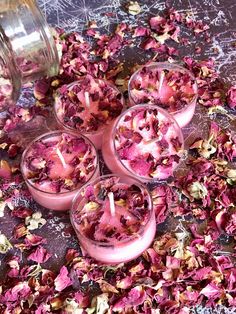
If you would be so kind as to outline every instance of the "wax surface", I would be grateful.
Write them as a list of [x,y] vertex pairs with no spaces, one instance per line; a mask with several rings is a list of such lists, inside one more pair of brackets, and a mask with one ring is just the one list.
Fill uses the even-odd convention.
[[[71,220],[82,246],[90,256],[105,263],[118,263],[130,260],[140,255],[151,243],[155,235],[156,229],[155,215],[151,203],[149,195],[146,188],[134,183],[124,183],[122,178],[112,176],[108,178],[99,178],[95,184],[93,182],[83,189],[72,207],[71,216]],[[114,201],[114,211],[109,196],[111,193]]]
[[75,136],[68,133],[60,133],[60,135],[53,133],[52,135],[39,139],[30,146],[25,155],[22,164],[22,169],[25,176],[33,186],[45,192],[57,193],[71,191],[79,187],[90,179],[94,172],[96,167],[97,159],[96,152],[91,143],[84,138]]
[[116,87],[103,80],[95,79],[90,76],[86,76],[86,77],[69,85],[65,85],[60,88],[55,100],[55,110],[58,120],[67,127],[72,128],[80,132],[84,132],[88,133],[95,132],[102,129],[121,113],[123,106],[123,99],[121,93],[116,88]]
[[[100,242],[114,244],[139,234],[141,228],[146,225],[150,218],[150,210],[148,202],[148,195],[137,186],[118,183],[119,179],[114,177],[114,178],[98,183],[94,186],[90,185],[84,190],[84,197],[79,205],[77,212],[77,218],[76,223],[79,231],[88,238]],[[112,213],[110,207],[110,203],[108,195],[111,191],[114,195],[115,213]]]
[[135,106],[126,111],[113,129],[104,136],[103,156],[109,168],[114,172],[123,173],[127,170],[132,174],[146,180],[157,179],[165,179],[172,175],[174,170],[179,163],[183,148],[183,139],[181,131],[176,122],[166,113],[154,106],[149,107],[145,106]]

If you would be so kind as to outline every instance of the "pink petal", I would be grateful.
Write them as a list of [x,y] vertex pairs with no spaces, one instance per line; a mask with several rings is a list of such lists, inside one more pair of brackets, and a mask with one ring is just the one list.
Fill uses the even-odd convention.
[[43,263],[47,261],[52,255],[49,253],[48,253],[46,249],[41,246],[39,246],[34,252],[29,255],[27,259],[33,261],[37,262],[38,263]]
[[72,284],[72,282],[69,276],[68,275],[68,271],[66,267],[64,266],[63,266],[60,271],[60,274],[56,277],[55,282],[55,287],[56,291],[61,291],[63,290]]

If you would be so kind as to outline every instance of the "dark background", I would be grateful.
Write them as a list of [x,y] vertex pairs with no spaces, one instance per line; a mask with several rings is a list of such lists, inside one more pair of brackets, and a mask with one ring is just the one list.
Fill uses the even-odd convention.
[[[181,56],[188,55],[193,56],[198,59],[206,59],[210,57],[215,58],[218,70],[222,78],[227,83],[234,83],[236,79],[236,0],[201,0],[197,1],[191,0],[175,0],[167,3],[181,12],[189,12],[189,14],[193,14],[193,18],[205,20],[203,21],[209,25],[213,38],[210,44],[201,41],[197,44],[202,48],[202,54],[195,56],[194,49],[197,39],[192,39],[191,44],[181,50]],[[135,17],[128,15],[125,9],[125,1],[115,0],[108,0],[102,1],[96,0],[37,0],[39,5],[48,22],[52,25],[64,28],[68,31],[75,30],[83,32],[89,20],[93,20],[97,21],[98,26],[107,32],[112,30],[121,21],[126,22],[132,25],[136,25],[141,21],[147,21],[149,17],[160,13],[165,7],[165,2],[156,0],[139,1],[142,8],[142,13]],[[53,255],[49,263],[44,263],[45,268],[57,269],[63,264],[65,253],[68,248],[78,248],[77,240],[69,221],[68,214],[62,214],[46,210],[34,203],[30,204],[24,197],[20,197],[15,201],[19,204],[30,206],[36,210],[41,210],[48,223],[34,232],[48,239],[48,249]],[[185,136],[188,138],[199,133],[206,132],[208,122],[202,111],[196,114],[195,119],[185,130]],[[124,62],[127,69],[134,63],[141,63],[148,59],[149,55],[138,50],[131,50],[131,48],[127,48],[121,57]],[[0,218],[0,229],[11,241],[12,235],[12,230],[16,222],[5,209],[5,216]],[[34,132],[51,129],[45,121],[38,120],[32,131],[30,128],[23,130],[21,136],[29,139],[35,136]],[[0,270],[1,276],[4,276],[4,268],[7,255],[0,255]],[[23,95],[20,100],[21,104],[27,105],[34,100],[23,93]],[[233,122],[223,118],[222,124],[226,126]],[[167,227],[171,229],[173,225],[168,222],[162,226],[163,230]],[[228,309],[228,313],[236,313],[233,309]],[[209,311],[203,313],[214,313]],[[16,254],[20,254],[17,250]],[[101,164],[103,171],[103,164]]]

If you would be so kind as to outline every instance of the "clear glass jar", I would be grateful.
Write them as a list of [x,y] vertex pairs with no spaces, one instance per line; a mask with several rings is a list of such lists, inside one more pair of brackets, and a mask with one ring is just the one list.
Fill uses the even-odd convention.
[[19,96],[21,85],[26,83],[31,82],[43,77],[47,77],[57,75],[59,68],[59,60],[57,50],[50,30],[39,9],[33,0],[2,0],[0,8],[0,94],[0,107],[3,108],[15,102]]

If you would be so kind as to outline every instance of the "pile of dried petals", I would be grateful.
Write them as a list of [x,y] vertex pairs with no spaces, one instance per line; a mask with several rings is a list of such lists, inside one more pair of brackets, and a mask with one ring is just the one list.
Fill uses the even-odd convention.
[[[7,179],[0,182],[1,205],[1,216],[6,209],[21,222],[13,229],[13,238],[9,242],[4,234],[0,234],[0,254],[7,254],[7,273],[0,285],[0,313],[33,313],[37,314],[54,313],[96,313],[100,314],[119,313],[192,313],[193,308],[200,304],[213,307],[220,305],[231,307],[236,306],[236,269],[233,263],[236,254],[221,251],[220,235],[228,235],[232,243],[235,239],[236,227],[235,199],[236,191],[236,171],[230,164],[236,156],[236,137],[228,130],[222,130],[217,124],[212,123],[208,139],[197,139],[190,148],[190,156],[187,163],[189,169],[186,176],[175,179],[171,186],[158,186],[153,189],[152,194],[158,223],[163,222],[167,216],[181,217],[180,222],[175,230],[162,234],[160,229],[152,246],[139,258],[129,263],[115,266],[100,265],[89,258],[79,256],[79,251],[69,248],[65,258],[65,265],[57,272],[43,265],[53,257],[45,248],[47,240],[33,231],[44,226],[46,221],[40,212],[34,212],[31,208],[32,201],[16,165],[1,160],[1,173],[7,173]],[[139,43],[139,48],[153,53],[153,60],[179,60],[177,49],[168,45],[173,41],[178,46],[189,44],[190,40],[182,36],[181,29],[186,27],[193,35],[200,36],[209,42],[208,26],[186,14],[168,8],[161,16],[152,17],[148,24],[132,27],[124,23],[119,24],[113,34],[102,34],[95,23],[91,22],[86,34],[90,37],[89,41],[77,33],[66,34],[63,30],[56,30],[55,39],[61,51],[61,62],[60,73],[57,77],[37,82],[35,86],[36,105],[30,108],[18,107],[13,110],[5,122],[4,131],[9,131],[39,115],[47,116],[54,91],[61,86],[87,74],[113,81],[126,91],[128,77],[122,79],[123,63],[118,60],[118,56],[127,46],[132,47]],[[195,74],[199,87],[199,104],[213,108],[222,108],[225,104],[232,109],[236,107],[236,87],[227,88],[221,81],[215,69],[213,60],[197,61],[185,56],[182,61]],[[11,158],[15,158],[20,151],[20,147],[2,135],[0,149]],[[141,8],[137,2],[132,2],[128,7],[129,13],[133,15],[139,14]],[[18,198],[28,200],[28,206],[22,206],[15,203]]]

